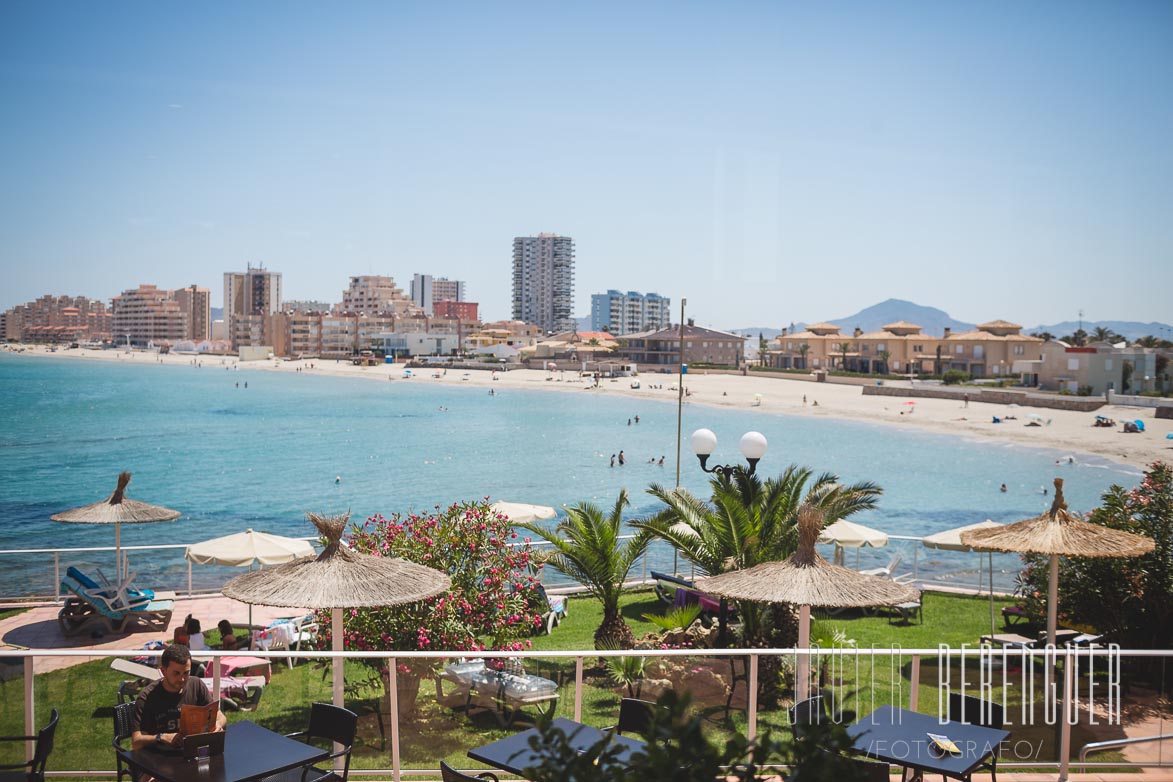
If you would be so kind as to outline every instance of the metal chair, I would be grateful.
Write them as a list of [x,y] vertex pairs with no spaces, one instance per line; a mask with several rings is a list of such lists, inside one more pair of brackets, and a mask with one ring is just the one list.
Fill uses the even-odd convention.
[[801,734],[803,726],[821,724],[828,720],[829,714],[825,698],[821,695],[816,695],[797,703],[787,710],[792,732],[796,737]]
[[[1001,704],[951,691],[948,702],[948,718],[958,722],[1000,730],[1005,727],[1004,708]],[[989,762],[983,764],[978,768],[989,768],[991,775],[991,782],[996,782],[996,772],[997,752],[995,751]]]
[[656,704],[652,702],[634,698],[622,698],[620,704],[618,722],[613,731],[619,736],[626,732],[641,735],[646,734],[652,722]]
[[498,777],[490,772],[483,772],[476,775],[469,775],[455,769],[442,760],[440,766],[442,782],[480,782],[484,781],[493,782],[498,782]]
[[332,769],[323,769],[308,765],[265,778],[265,782],[347,782],[351,755],[357,727],[357,715],[352,711],[326,703],[315,702],[311,706],[309,725],[306,731],[287,734],[290,738],[302,739],[306,743],[325,741],[341,744],[342,749],[331,753],[325,760],[346,757],[341,777]]
[[725,718],[728,719],[731,712],[731,706],[736,690],[738,682],[742,682],[747,690],[747,700],[748,698],[749,674],[749,658],[742,656],[733,656],[728,658],[730,665],[730,680],[729,689],[725,706]]
[[135,704],[133,699],[128,702],[120,703],[113,708],[113,723],[114,731],[112,743],[115,753],[118,782],[122,782],[124,777],[132,782],[138,777],[138,772],[125,761],[119,750],[128,749],[122,745],[123,741],[130,739],[132,732],[131,725]]
[[20,736],[0,737],[0,741],[22,742],[35,741],[35,747],[32,759],[24,763],[0,765],[0,782],[44,782],[47,759],[53,748],[54,736],[59,718],[58,710],[54,708],[51,713],[50,722],[34,736]]

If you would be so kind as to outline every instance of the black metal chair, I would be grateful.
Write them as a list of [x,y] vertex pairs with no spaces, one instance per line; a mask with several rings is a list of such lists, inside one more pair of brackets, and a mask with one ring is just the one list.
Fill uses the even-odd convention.
[[314,702],[311,706],[308,730],[286,735],[292,738],[298,738],[309,744],[325,741],[342,745],[342,749],[332,752],[325,760],[346,757],[341,777],[332,768],[324,769],[309,765],[264,778],[265,782],[345,782],[348,778],[351,754],[357,729],[357,715],[352,711],[326,703]]
[[[948,718],[953,721],[1000,730],[1004,730],[1005,722],[1004,707],[1000,704],[973,696],[965,695],[951,691],[948,702]],[[996,772],[997,752],[996,750],[989,761],[978,768],[989,768],[991,775],[991,782],[996,782]]]
[[130,739],[132,734],[131,722],[135,705],[134,700],[116,705],[113,712],[113,723],[114,731],[112,743],[115,753],[118,782],[122,782],[124,777],[132,782],[137,778],[138,772],[127,763],[119,751],[129,749],[123,746],[123,741]]
[[651,725],[656,704],[648,701],[632,698],[622,698],[620,705],[618,722],[614,729],[616,734],[621,735],[626,732],[641,735],[645,735]]
[[801,734],[803,726],[818,724],[822,724],[828,720],[829,714],[825,698],[821,695],[816,695],[797,703],[787,710],[792,733],[796,736]]
[[818,752],[798,766],[789,778],[789,782],[821,782],[837,774],[850,774],[849,778],[862,782],[889,782],[890,768],[888,764],[833,752],[821,747]]
[[0,782],[44,782],[47,760],[53,748],[55,731],[59,720],[58,710],[54,708],[51,713],[50,722],[34,736],[22,736],[0,737],[0,741],[15,742],[35,741],[35,747],[32,759],[24,763],[0,765]]
[[440,766],[442,778],[442,782],[498,782],[498,777],[490,772],[483,772],[476,775],[472,775],[466,774],[455,769],[442,760]]

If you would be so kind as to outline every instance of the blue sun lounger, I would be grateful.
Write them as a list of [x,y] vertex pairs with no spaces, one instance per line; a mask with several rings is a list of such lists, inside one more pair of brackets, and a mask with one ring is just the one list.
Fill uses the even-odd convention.
[[81,632],[92,623],[104,626],[109,633],[124,632],[131,623],[143,625],[150,629],[165,631],[171,620],[174,601],[170,600],[141,599],[128,605],[119,591],[89,588],[71,572],[75,568],[70,568],[61,581],[62,588],[74,595],[66,598],[65,603],[58,615],[58,623],[64,635],[71,636]]
[[[66,576],[75,580],[92,596],[100,596],[111,600],[117,606],[120,591],[118,587],[103,586],[74,566],[70,566],[66,572]],[[141,603],[149,603],[155,596],[153,590],[140,590],[126,588],[125,602],[132,607]],[[128,584],[133,578],[133,574],[127,581]]]

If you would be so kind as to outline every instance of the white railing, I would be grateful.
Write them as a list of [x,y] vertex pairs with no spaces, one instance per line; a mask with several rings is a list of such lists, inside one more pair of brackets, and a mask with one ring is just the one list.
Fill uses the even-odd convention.
[[[940,649],[856,648],[815,649],[647,650],[606,651],[600,650],[500,652],[477,653],[483,658],[574,659],[573,718],[581,722],[584,691],[584,660],[602,657],[707,658],[739,657],[748,660],[746,675],[747,737],[758,734],[758,693],[759,661],[768,655],[796,661],[802,656],[811,660],[811,671],[830,671],[831,677],[869,672],[873,682],[880,683],[886,670],[892,705],[918,710],[922,660],[935,662],[951,673],[937,684],[937,714],[945,712],[943,691],[960,689],[980,696],[1015,683],[1007,680],[1011,662],[1024,662],[1023,682],[1029,680],[1029,691],[1068,693],[1044,704],[1044,711],[1055,718],[1051,723],[1058,734],[1058,760],[1043,760],[1036,754],[1020,754],[1011,736],[1012,758],[998,761],[1001,768],[1058,768],[1060,781],[1067,779],[1070,760],[1072,723],[1080,721],[1081,698],[1087,698],[1089,721],[1094,708],[1101,719],[1120,713],[1120,664],[1123,659],[1173,658],[1171,650],[1071,649],[1001,650],[994,652],[987,648]],[[350,770],[354,776],[391,776],[397,781],[404,775],[436,775],[435,763],[426,768],[402,768],[396,678],[397,663],[414,660],[451,660],[464,652],[249,652],[260,657],[385,661],[390,678],[387,688],[390,705],[390,768]],[[24,669],[23,709],[26,735],[35,735],[39,721],[33,705],[36,684],[35,663],[36,659],[129,657],[143,655],[142,649],[96,653],[92,650],[33,650],[0,650],[0,658],[22,658]],[[108,769],[53,769],[50,776],[109,777],[115,772]],[[239,652],[200,651],[200,656],[213,659],[214,694],[218,696],[221,676],[220,658]],[[1090,763],[1081,757],[1078,761],[1090,768],[1127,765],[1138,767],[1173,767],[1173,760],[1142,764],[1124,762]],[[1092,672],[1098,659],[1101,676],[1106,672],[1109,682],[1098,686],[1103,692],[1095,695]],[[870,701],[858,703],[860,713],[884,704],[877,700],[873,686]],[[1007,711],[1008,727],[1014,724],[1013,709]],[[1059,662],[1063,662],[1062,673],[1052,680]],[[952,681],[954,667],[959,664],[958,681]],[[906,663],[910,672],[906,685],[903,672]],[[344,697],[336,686],[336,700]]]

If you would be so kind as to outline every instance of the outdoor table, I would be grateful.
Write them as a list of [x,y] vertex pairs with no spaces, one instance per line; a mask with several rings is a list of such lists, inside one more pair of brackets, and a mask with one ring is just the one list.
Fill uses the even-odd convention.
[[535,675],[491,670],[486,667],[484,660],[477,660],[445,666],[440,675],[440,679],[453,683],[455,687],[454,691],[446,695],[440,693],[441,701],[450,706],[467,709],[477,707],[493,710],[503,727],[511,724],[523,706],[532,706],[538,710],[552,711],[559,696],[557,682]]
[[163,782],[246,782],[327,759],[331,751],[300,742],[247,721],[243,721],[227,726],[223,754],[203,761],[184,759],[179,751],[162,751],[151,748],[135,750],[119,749],[119,753],[130,766]]
[[[883,706],[847,728],[855,750],[871,758],[903,767],[907,771],[912,771],[912,779],[921,779],[925,772],[939,774],[968,782],[974,771],[997,752],[1000,744],[1010,736],[1008,731],[950,721],[891,706]],[[939,751],[928,737],[929,733],[946,736],[960,749],[959,755]]]
[[[530,747],[530,739],[540,735],[537,728],[531,728],[484,746],[468,751],[467,756],[491,767],[521,776],[527,767],[534,766],[539,762],[537,753]],[[600,729],[565,718],[556,718],[552,724],[566,735],[570,746],[580,752],[584,752],[600,741],[606,734]],[[612,735],[611,746],[620,749],[615,758],[620,764],[632,755],[642,751],[647,746],[644,741],[621,735]]]

